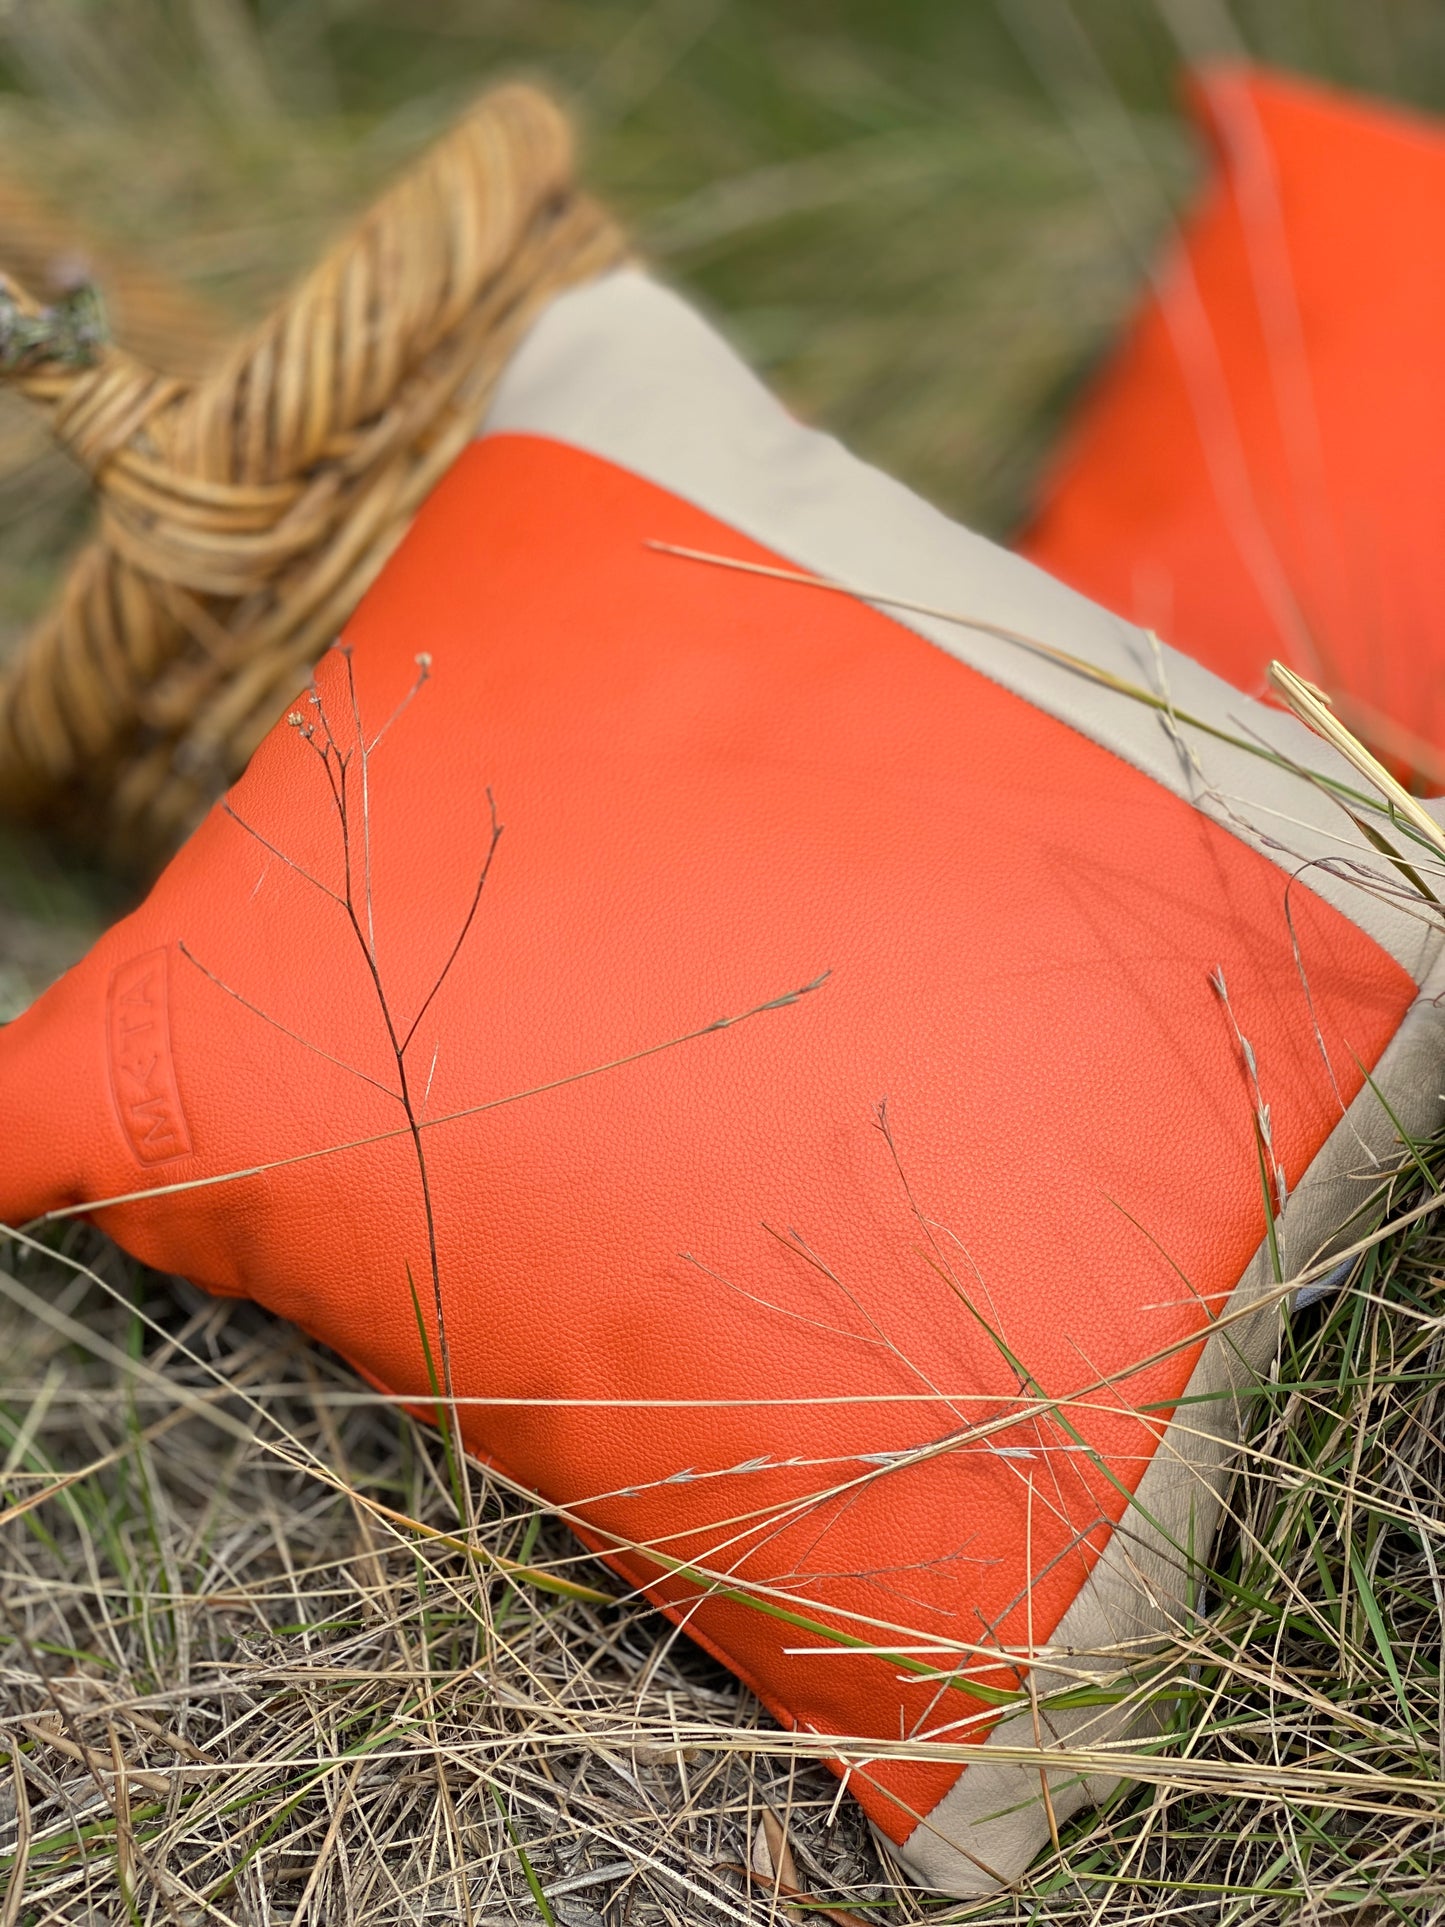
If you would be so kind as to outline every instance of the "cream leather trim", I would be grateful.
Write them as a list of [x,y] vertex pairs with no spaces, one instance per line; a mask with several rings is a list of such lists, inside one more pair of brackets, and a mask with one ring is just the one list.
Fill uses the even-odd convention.
[[[1046,1643],[1052,1653],[1068,1656],[1069,1675],[1038,1666],[1034,1676],[1041,1696],[1065,1686],[1080,1669],[1117,1673],[1131,1651],[1166,1634],[1195,1581],[1174,1547],[1198,1547],[1203,1557],[1213,1540],[1245,1399],[1276,1354],[1280,1322],[1278,1308],[1267,1308],[1210,1339],[1190,1380],[1178,1416],[1167,1428],[1137,1490],[1134,1509],[1119,1523],[1094,1571]],[[1035,1747],[1033,1715],[1026,1710],[1002,1721],[972,1764],[901,1849],[883,1843],[921,1884],[961,1897],[986,1894],[1018,1878],[1051,1840],[1036,1767],[987,1760],[988,1746]],[[1376,1092],[1366,1086],[1322,1147],[1280,1218],[1281,1261],[1287,1278],[1363,1234],[1360,1229],[1339,1230],[1366,1199],[1381,1161],[1392,1160],[1399,1139]],[[1444,971],[1423,991],[1376,1067],[1375,1082],[1409,1135],[1425,1136],[1444,1120],[1445,1012],[1434,999],[1445,992]],[[1047,1735],[1063,1746],[1092,1748],[1116,1743],[1141,1726],[1114,1706],[1067,1711],[1047,1721]],[[1050,1800],[1060,1823],[1118,1783],[1107,1773],[1085,1783],[1069,1772],[1050,1773]],[[1227,1303],[1231,1313],[1272,1293],[1274,1277],[1269,1250],[1262,1246]]]
[[[1251,699],[1005,550],[952,523],[905,488],[850,456],[833,439],[800,426],[687,304],[636,270],[625,269],[561,296],[543,312],[502,377],[481,433],[524,432],[547,436],[602,456],[672,491],[808,571],[1022,632],[1141,685],[1215,727],[1257,739],[1307,767],[1351,781],[1349,768],[1292,718]],[[1174,732],[1159,713],[1019,645],[945,620],[888,610],[899,622],[1145,771],[1293,873],[1308,862],[1308,885],[1366,930],[1420,981],[1439,946],[1439,935],[1399,907],[1401,882],[1353,830],[1339,809],[1317,786],[1192,728]],[[1391,903],[1318,866],[1323,858],[1358,865],[1382,881]],[[659,554],[658,568],[708,567]],[[729,578],[716,570],[719,595],[728,592]]]

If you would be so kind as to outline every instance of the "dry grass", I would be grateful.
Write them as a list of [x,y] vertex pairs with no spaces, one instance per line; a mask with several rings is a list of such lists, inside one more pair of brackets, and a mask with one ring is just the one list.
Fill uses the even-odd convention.
[[[564,1927],[587,1927],[603,1904],[638,1922],[703,1912],[750,1917],[739,1877],[761,1801],[786,1812],[801,1865],[858,1898],[891,1895],[850,1804],[825,1827],[836,1784],[813,1764],[770,1758],[747,1694],[647,1612],[499,1581],[456,1547],[457,1504],[437,1437],[359,1390],[351,1374],[260,1313],[139,1277],[85,1234],[96,1267],[62,1290],[54,1263],[31,1260],[9,1292],[25,1347],[5,1392],[6,1496],[13,1511],[51,1487],[80,1451],[91,1470],[4,1528],[6,1737],[23,1749],[31,1838],[22,1919],[124,1919],[126,1882],[141,1918],[336,1922],[536,1918],[533,1877]],[[480,1543],[493,1562],[515,1558],[576,1591],[617,1590],[559,1527],[473,1473]],[[0,1792],[13,1849],[16,1803]]]
[[[459,1497],[439,1438],[358,1385],[346,1369],[265,1315],[138,1272],[91,1232],[75,1230],[63,1252],[22,1254],[1,1283],[9,1342],[1,1401],[4,1732],[17,1764],[0,1796],[0,1883],[15,1882],[17,1834],[26,1838],[24,1887],[6,1921],[412,1922],[546,1918],[576,1927],[607,1921],[776,1918],[772,1894],[743,1875],[764,1807],[780,1816],[809,1900],[867,1918],[1113,1923],[1437,1918],[1443,1897],[1441,1567],[1445,1560],[1444,1225],[1429,1211],[1366,1252],[1347,1291],[1294,1317],[1276,1380],[1262,1390],[1251,1442],[1195,1621],[1142,1689],[1169,1710],[1164,1735],[1136,1746],[1137,1785],[1076,1824],[1015,1897],[972,1907],[933,1901],[894,1880],[832,1776],[769,1725],[742,1690],[579,1552],[566,1530],[473,1467],[470,1500]],[[1445,1147],[1422,1147],[1425,1167],[1397,1180],[1382,1216],[1432,1198]],[[455,1533],[469,1502],[482,1556],[469,1559]]]
[[[769,1725],[734,1682],[582,1555],[563,1527],[474,1467],[461,1494],[440,1441],[266,1315],[140,1272],[88,1231],[70,1230],[51,1252],[15,1251],[0,1287],[0,1927],[53,1921],[456,1922],[543,1919],[570,1927],[710,1919],[799,1922],[821,1905],[876,1922],[923,1918],[1078,1924],[1434,1921],[1443,1918],[1444,1226],[1430,1210],[1365,1253],[1345,1291],[1297,1316],[1255,1426],[1194,1625],[1150,1675],[1169,1727],[1137,1753],[1141,1782],[1071,1828],[1020,1894],[973,1909],[935,1901],[895,1881],[831,1774]],[[477,7],[450,0],[247,7],[238,0],[132,0],[106,9],[15,3],[0,18],[5,163],[234,317],[256,312],[334,224],[498,62],[541,70],[576,98],[592,127],[593,170],[652,246],[797,404],[956,511],[996,531],[1009,526],[1064,398],[1113,324],[1189,167],[1164,78],[1180,41],[1228,41],[1229,12],[1201,1],[853,9],[568,1]],[[1445,98],[1445,15],[1432,0],[1375,6],[1237,6],[1234,27],[1264,53],[1436,104]],[[0,450],[0,619],[13,635],[43,598],[83,512],[75,483],[12,421]],[[114,893],[13,845],[0,852],[0,1000],[12,1011],[82,945]],[[764,1808],[781,1816],[807,1911],[745,1873]],[[1439,1196],[1445,1145],[1405,1157],[1384,1215]],[[474,1513],[479,1558],[451,1536]]]

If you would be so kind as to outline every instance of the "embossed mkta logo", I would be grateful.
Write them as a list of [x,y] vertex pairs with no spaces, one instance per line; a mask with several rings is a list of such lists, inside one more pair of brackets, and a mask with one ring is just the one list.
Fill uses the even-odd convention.
[[168,1007],[168,952],[159,948],[119,966],[111,977],[107,1010],[109,1054],[113,1091],[121,1126],[137,1160],[151,1165],[191,1153],[192,1147],[180,1099],[173,1060]]

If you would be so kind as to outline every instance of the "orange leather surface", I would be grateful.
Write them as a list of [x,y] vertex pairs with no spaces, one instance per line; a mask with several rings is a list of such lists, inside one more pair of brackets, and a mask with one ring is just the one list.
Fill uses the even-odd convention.
[[[1088,595],[1148,626],[1240,687],[1257,693],[1273,655],[1354,703],[1350,720],[1399,766],[1411,767],[1410,735],[1445,752],[1445,247],[1445,131],[1420,119],[1269,74],[1227,68],[1204,74],[1190,98],[1213,151],[1214,172],[1150,296],[1065,439],[1022,552]],[[1433,790],[1445,787],[1438,755],[1422,771]]]
[[[378,974],[397,1028],[411,1024],[461,929],[488,838],[487,785],[506,825],[475,923],[407,1051],[411,1079],[433,1120],[622,1058],[832,974],[800,1001],[625,1065],[425,1132],[457,1391],[543,1403],[469,1413],[471,1447],[590,1522],[591,1541],[659,1541],[671,1557],[782,1589],[804,1615],[879,1645],[940,1635],[1008,1649],[1050,1635],[1124,1504],[1119,1490],[1058,1422],[1033,1419],[900,1470],[876,1460],[1018,1408],[1020,1372],[1058,1398],[1199,1331],[1265,1232],[1250,1092],[1210,974],[1219,969],[1256,1057],[1282,1160],[1295,1179],[1340,1116],[1290,949],[1283,872],[1132,768],[864,605],[652,553],[650,537],[765,560],[763,551],[688,505],[596,458],[525,436],[472,446],[438,490],[348,629],[363,732],[374,737],[430,651],[433,673],[369,758],[370,878]],[[428,1385],[405,1272],[430,1296],[415,1152],[404,1136],[317,1159],[305,1155],[399,1127],[395,1064],[364,951],[336,898],[347,887],[340,821],[317,753],[283,723],[136,911],[0,1038],[0,1218],[297,1156],[268,1174],[105,1210],[100,1221],[142,1259],[220,1292],[249,1294],[347,1354],[373,1381],[420,1397]],[[875,1656],[789,1654],[828,1642],[614,1546],[608,1556],[790,1720],[838,1735],[953,1731],[979,1704]],[[1290,900],[1317,1018],[1347,1100],[1412,1001],[1407,976],[1355,927],[1297,885]],[[1196,1354],[1187,1349],[1077,1403],[1071,1422],[1125,1487],[1135,1484]],[[874,1764],[851,1782],[881,1826],[901,1839],[954,1779],[952,1765]],[[333,653],[318,672],[326,712],[343,747],[356,744],[343,660]],[[548,1404],[613,1398],[745,1401],[686,1410]],[[350,868],[360,922],[367,920],[353,761]],[[885,1097],[898,1163],[876,1120]]]

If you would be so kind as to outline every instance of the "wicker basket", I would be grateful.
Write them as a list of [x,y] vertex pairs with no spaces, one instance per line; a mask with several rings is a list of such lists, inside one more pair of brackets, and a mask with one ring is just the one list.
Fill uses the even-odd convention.
[[7,665],[0,687],[0,809],[59,830],[115,863],[149,870],[170,851],[283,710],[385,561],[416,508],[474,431],[502,367],[527,324],[555,293],[620,261],[625,243],[608,216],[573,187],[570,132],[558,108],[532,89],[511,85],[488,94],[391,189],[260,329],[194,380],[160,374],[117,346],[91,340],[73,303],[45,309],[13,282],[0,285],[0,374],[48,411],[53,433],[94,479],[100,508],[98,533],[75,559],[55,605]]

